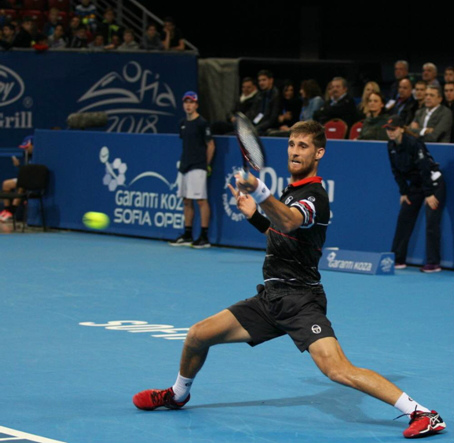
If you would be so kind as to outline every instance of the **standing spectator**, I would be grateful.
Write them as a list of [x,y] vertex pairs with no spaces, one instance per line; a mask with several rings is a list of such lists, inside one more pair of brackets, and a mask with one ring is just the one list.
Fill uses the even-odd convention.
[[276,125],[280,107],[280,94],[278,89],[274,85],[274,76],[272,72],[268,70],[260,70],[257,77],[260,91],[252,113],[253,117],[252,121],[260,135],[265,135],[267,130]]
[[[207,171],[211,169],[210,165],[214,154],[215,146],[208,123],[197,111],[198,107],[198,95],[192,91],[187,91],[183,97],[183,106],[186,116],[180,123],[180,136],[183,148],[179,166],[178,183],[179,183],[178,196],[183,198],[184,206],[185,232],[174,241],[168,243],[173,246],[191,246],[198,249],[203,248],[209,248],[211,245],[208,238],[208,232],[210,217],[210,208],[207,196]],[[195,241],[193,240],[194,201],[196,201],[200,211],[201,229],[200,237]]]
[[370,81],[365,84],[363,91],[361,102],[360,102],[357,107],[358,111],[358,119],[363,119],[367,116],[369,111],[368,108],[368,103],[369,95],[373,92],[379,93],[380,91],[380,87],[377,82],[371,81]]
[[96,19],[97,13],[97,9],[91,0],[81,0],[80,4],[76,6],[75,10],[75,14],[80,17],[81,23],[85,25],[92,33],[96,32],[97,23]]
[[388,110],[390,115],[399,114],[403,121],[404,121],[404,125],[407,126],[412,122],[417,109],[418,109],[418,103],[413,96],[412,92],[413,88],[411,81],[407,78],[404,78],[399,82],[398,95],[392,107]]
[[299,120],[302,121],[312,120],[315,112],[322,108],[324,104],[324,100],[322,97],[322,92],[320,87],[318,83],[313,79],[309,79],[307,80],[303,80],[300,87],[300,95],[302,99],[302,106],[299,115]]
[[141,48],[147,50],[160,50],[165,49],[159,33],[157,30],[156,24],[150,23],[147,27],[145,35],[143,36]]
[[13,47],[24,48],[31,48],[32,44],[35,34],[33,21],[26,16],[22,22],[19,32],[16,35],[13,42]]
[[452,114],[453,122],[451,129],[451,137],[450,142],[454,144],[454,81],[448,81],[444,86],[444,105],[451,110]]
[[67,46],[67,42],[65,38],[65,32],[64,28],[62,24],[57,24],[52,35],[48,37],[48,41],[49,49],[61,49],[66,47]]
[[104,41],[108,44],[112,43],[112,36],[116,35],[121,37],[123,30],[121,26],[116,23],[115,18],[115,14],[113,8],[110,7],[105,10],[102,22],[98,24],[97,29],[99,33],[103,34],[104,38]]
[[422,72],[422,78],[426,83],[429,86],[440,86],[440,84],[437,78],[437,68],[435,64],[431,63],[426,63],[423,65]]
[[360,140],[388,140],[386,131],[383,127],[388,120],[389,116],[386,112],[384,96],[379,92],[373,92],[369,94],[367,106],[368,111],[358,138]]
[[391,116],[385,126],[389,138],[388,151],[392,172],[399,188],[401,206],[391,251],[395,253],[395,269],[402,269],[406,267],[408,245],[421,207],[424,203],[426,207],[426,263],[421,269],[422,272],[430,273],[441,271],[441,233],[440,226],[446,191],[443,177],[438,165],[434,160],[426,146],[421,140],[405,133],[403,120],[397,115]]
[[185,49],[184,37],[180,29],[176,27],[175,23],[172,17],[167,17],[164,19],[163,34],[161,37],[165,51],[166,50],[184,51]]
[[135,40],[134,34],[132,30],[133,29],[126,29],[123,34],[123,42],[118,48],[119,51],[132,51],[140,49],[139,45]]
[[342,119],[349,127],[358,120],[357,110],[354,99],[348,92],[347,81],[341,77],[334,77],[331,82],[331,100],[327,103],[318,111],[314,115],[314,119],[323,124],[332,119],[337,118]]
[[451,137],[452,117],[451,111],[445,106],[441,104],[443,99],[440,87],[429,85],[426,90],[424,103],[425,107],[420,109],[416,112],[415,117],[410,126],[411,131],[417,136],[422,138],[423,142],[442,143],[449,143]]

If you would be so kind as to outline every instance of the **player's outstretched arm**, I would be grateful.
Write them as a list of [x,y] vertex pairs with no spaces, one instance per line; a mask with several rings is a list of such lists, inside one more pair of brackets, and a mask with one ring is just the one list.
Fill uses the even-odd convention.
[[[298,228],[303,222],[303,215],[295,208],[290,208],[278,200],[274,196],[270,195],[264,200],[258,203],[267,216],[272,224],[285,234]],[[258,187],[260,182],[256,177],[249,173],[247,179],[246,179],[240,174],[235,175],[238,189],[243,193],[252,195],[253,196]]]

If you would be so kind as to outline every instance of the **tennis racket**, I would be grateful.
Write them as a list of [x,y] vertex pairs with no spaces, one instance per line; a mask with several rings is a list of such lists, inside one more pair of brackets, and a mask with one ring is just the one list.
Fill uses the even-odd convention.
[[239,112],[235,114],[234,128],[239,144],[243,159],[243,170],[242,174],[244,179],[247,179],[250,167],[257,171],[261,170],[265,165],[265,154],[264,147],[255,128],[249,119],[242,113]]

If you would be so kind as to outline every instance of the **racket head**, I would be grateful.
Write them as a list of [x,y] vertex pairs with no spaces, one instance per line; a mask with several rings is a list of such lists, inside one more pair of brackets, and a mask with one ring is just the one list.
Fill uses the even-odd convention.
[[234,129],[243,157],[246,161],[253,169],[258,171],[264,167],[266,160],[264,147],[252,122],[241,112],[237,112],[235,115]]

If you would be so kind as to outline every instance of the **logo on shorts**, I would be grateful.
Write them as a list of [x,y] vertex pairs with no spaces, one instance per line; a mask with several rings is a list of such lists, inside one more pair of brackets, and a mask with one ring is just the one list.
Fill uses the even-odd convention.
[[311,329],[314,334],[320,334],[322,330],[320,326],[316,324],[314,324]]

